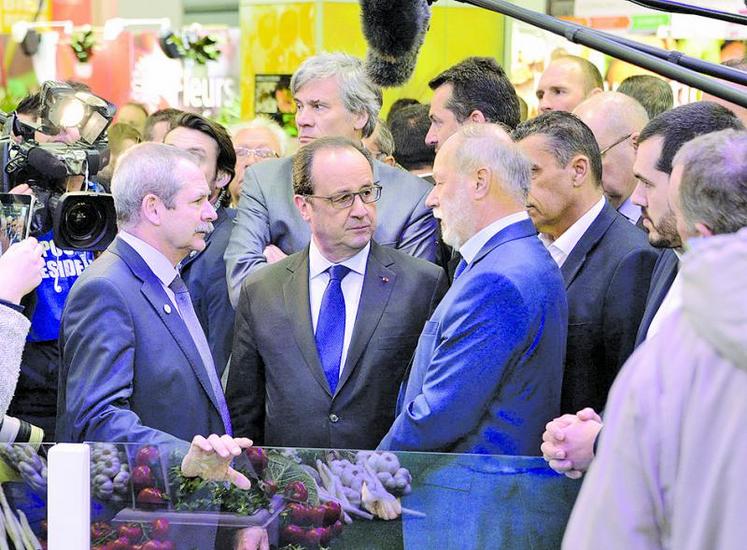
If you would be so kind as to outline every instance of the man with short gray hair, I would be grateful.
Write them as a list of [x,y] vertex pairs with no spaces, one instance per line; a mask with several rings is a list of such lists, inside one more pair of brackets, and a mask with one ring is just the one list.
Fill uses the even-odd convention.
[[[259,163],[247,169],[234,229],[225,255],[231,300],[237,303],[241,283],[250,272],[303,249],[310,241],[310,230],[293,203],[291,188],[292,157]],[[343,53],[325,53],[307,59],[291,78],[291,88],[297,108],[296,120],[301,148],[321,137],[344,137],[359,142],[373,132],[382,103],[381,90],[368,79],[361,60]],[[379,207],[380,220],[375,238],[379,243],[431,261],[435,260],[436,246],[436,223],[423,201],[431,187],[428,183],[399,169],[374,161],[374,180],[383,188]]]
[[146,143],[135,146],[124,154],[111,182],[120,232],[110,246],[84,273],[73,288],[63,311],[60,338],[62,352],[57,431],[58,440],[71,442],[98,441],[146,444],[176,444],[193,439],[197,434],[232,434],[231,422],[212,356],[184,283],[176,268],[191,250],[202,250],[216,216],[206,178],[191,154],[166,144]]
[[426,201],[441,221],[444,241],[460,253],[462,257],[451,287],[421,332],[406,388],[398,405],[398,417],[378,447],[391,450],[524,455],[537,454],[536,443],[542,432],[544,422],[558,412],[567,326],[567,307],[560,272],[542,246],[523,206],[530,181],[530,166],[501,127],[493,124],[467,125],[447,139],[437,154],[434,166],[436,185]]

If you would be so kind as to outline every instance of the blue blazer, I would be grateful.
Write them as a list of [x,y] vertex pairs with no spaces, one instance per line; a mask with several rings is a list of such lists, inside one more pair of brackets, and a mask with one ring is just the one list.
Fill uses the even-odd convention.
[[224,371],[231,353],[235,315],[235,311],[229,300],[224,254],[233,226],[236,213],[233,209],[219,208],[217,212],[218,216],[214,224],[214,231],[209,234],[206,240],[206,247],[200,252],[193,253],[182,261],[180,273],[190,293],[196,315],[205,333],[219,377]]
[[561,399],[561,412],[572,414],[585,407],[591,407],[598,411],[603,409],[610,388],[619,370],[633,351],[639,325],[644,311],[651,274],[659,252],[649,245],[645,234],[607,203],[575,246],[561,268],[567,292],[569,312],[569,322],[566,361]]
[[415,352],[410,376],[393,425],[380,444],[381,449],[524,455],[538,455],[544,424],[558,415],[567,329],[567,302],[559,269],[539,240],[531,221],[525,220],[508,226],[493,236],[453,284],[423,329]]
[[138,253],[118,237],[74,284],[63,312],[60,339],[62,362],[58,400],[57,439],[65,442],[99,441],[168,444],[191,440],[197,434],[224,433],[224,428],[208,376],[188,330],[159,281]]

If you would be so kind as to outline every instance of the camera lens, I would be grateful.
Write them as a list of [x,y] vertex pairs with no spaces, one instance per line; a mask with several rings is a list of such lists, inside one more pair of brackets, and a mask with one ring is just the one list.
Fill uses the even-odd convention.
[[92,237],[101,233],[105,224],[100,211],[91,204],[84,202],[80,202],[73,205],[66,213],[64,217],[65,224],[69,231],[69,236],[72,241],[89,242]]

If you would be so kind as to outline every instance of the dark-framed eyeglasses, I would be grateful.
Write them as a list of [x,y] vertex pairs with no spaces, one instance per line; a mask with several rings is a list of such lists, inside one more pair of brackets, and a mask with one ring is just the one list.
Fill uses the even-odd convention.
[[600,156],[604,156],[607,152],[616,146],[624,142],[632,136],[632,132],[620,138],[611,144],[600,151]]
[[255,148],[239,147],[235,147],[235,153],[237,157],[244,157],[253,156],[259,159],[278,158],[278,154],[270,149],[266,148]]
[[380,182],[374,182],[371,186],[367,186],[357,192],[343,192],[327,196],[304,195],[305,198],[314,198],[326,200],[335,208],[342,209],[347,208],[353,205],[356,196],[360,197],[362,202],[366,204],[373,203],[379,200],[381,196],[382,187],[378,183]]

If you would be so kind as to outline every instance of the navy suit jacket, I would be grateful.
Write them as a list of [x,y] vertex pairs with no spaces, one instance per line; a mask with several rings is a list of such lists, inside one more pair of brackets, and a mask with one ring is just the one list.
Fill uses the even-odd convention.
[[252,438],[255,443],[276,446],[369,449],[376,446],[393,421],[398,391],[421,329],[433,308],[447,290],[446,274],[438,266],[372,242],[351,341],[338,386],[332,396],[319,358],[314,337],[309,301],[309,248],[250,275],[244,282],[238,307],[234,345],[226,393],[235,434]]
[[645,341],[651,323],[668,292],[678,272],[679,264],[679,260],[674,251],[670,249],[662,251],[654,267],[648,292],[645,308],[637,334],[636,341],[636,347]]
[[497,454],[537,455],[545,423],[558,415],[567,329],[567,302],[559,269],[539,240],[531,221],[525,220],[508,226],[492,237],[453,284],[423,329],[415,353],[410,376],[393,425],[380,444],[381,449]]
[[652,271],[659,252],[649,245],[645,234],[607,203],[575,246],[561,268],[568,297],[569,319],[567,350],[561,402],[561,413],[574,413],[585,407],[601,410],[616,374],[633,351],[638,329],[644,309]]
[[225,432],[208,376],[188,330],[158,279],[138,253],[118,237],[108,248],[81,276],[72,288],[63,313],[60,335],[62,362],[58,400],[57,439],[68,442],[95,441],[171,444],[191,440],[194,435]]
[[216,211],[218,216],[214,223],[214,230],[207,236],[205,248],[200,252],[195,252],[182,261],[180,273],[190,293],[196,315],[205,333],[219,377],[222,375],[231,353],[235,313],[229,299],[225,265],[223,256],[231,233],[236,213],[233,209],[220,208]]

